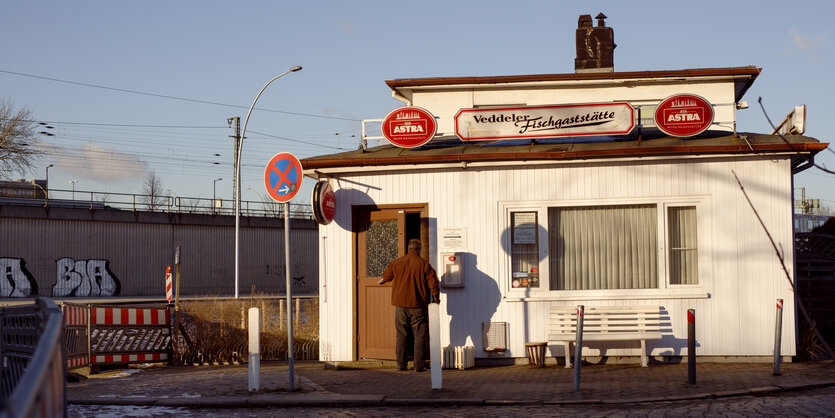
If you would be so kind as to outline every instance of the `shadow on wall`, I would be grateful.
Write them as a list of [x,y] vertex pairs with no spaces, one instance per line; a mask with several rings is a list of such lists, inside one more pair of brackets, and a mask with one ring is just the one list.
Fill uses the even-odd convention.
[[495,280],[477,268],[477,255],[470,253],[463,253],[464,286],[460,288],[445,288],[446,306],[450,321],[450,346],[463,346],[472,344],[478,353],[479,346],[483,349],[482,332],[482,322],[490,322],[498,307],[501,297],[501,293]]
[[[370,206],[375,205],[374,201],[367,193],[355,188],[347,188],[346,180],[341,179],[337,181],[338,186],[334,193],[335,200],[340,208],[345,210],[337,210],[334,215],[334,220],[340,228],[348,231],[352,231],[352,217],[353,215],[352,206]],[[365,186],[369,188],[372,186]],[[362,185],[356,184],[361,187]]]

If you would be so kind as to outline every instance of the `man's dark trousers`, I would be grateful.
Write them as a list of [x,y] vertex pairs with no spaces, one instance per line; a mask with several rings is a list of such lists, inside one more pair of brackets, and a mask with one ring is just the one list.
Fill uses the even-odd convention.
[[395,312],[396,344],[396,360],[398,368],[404,369],[408,366],[407,353],[407,348],[409,333],[413,333],[414,337],[414,366],[415,370],[424,370],[426,350],[428,346],[428,311],[427,307],[412,308],[396,307]]

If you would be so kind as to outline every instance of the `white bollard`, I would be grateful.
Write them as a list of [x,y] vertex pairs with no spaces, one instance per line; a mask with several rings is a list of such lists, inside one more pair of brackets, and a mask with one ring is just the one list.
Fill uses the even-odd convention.
[[260,317],[258,308],[253,307],[249,309],[248,314],[249,340],[248,368],[249,376],[249,392],[257,392],[260,388]]
[[440,319],[439,304],[435,303],[430,303],[428,308],[429,320],[430,346],[429,352],[431,359],[430,363],[431,387],[432,390],[440,390],[442,387],[442,380],[441,359],[442,359],[440,335]]

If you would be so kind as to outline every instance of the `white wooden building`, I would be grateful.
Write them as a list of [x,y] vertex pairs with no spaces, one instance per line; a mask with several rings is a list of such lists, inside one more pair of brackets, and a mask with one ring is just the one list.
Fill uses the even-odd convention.
[[[474,345],[477,358],[519,359],[526,357],[525,342],[546,341],[550,306],[659,305],[663,316],[662,339],[648,342],[649,354],[659,361],[687,355],[687,310],[696,309],[698,355],[707,359],[771,359],[774,338],[775,300],[784,299],[782,355],[795,355],[795,317],[793,292],[768,238],[737,182],[738,178],[793,273],[792,173],[806,168],[807,159],[828,146],[814,138],[737,132],[736,115],[744,94],[761,71],[756,66],[668,71],[613,72],[609,71],[491,77],[400,79],[387,81],[394,98],[429,111],[437,118],[438,134],[428,144],[411,149],[387,145],[302,160],[306,176],[329,181],[335,192],[336,210],[333,222],[319,228],[320,360],[330,362],[394,358],[394,332],[388,287],[375,284],[387,262],[405,251],[405,242],[412,237],[424,240],[424,255],[441,275],[449,253],[458,253],[463,277],[461,287],[441,287],[441,346]],[[625,134],[462,141],[456,135],[456,114],[463,109],[499,109],[509,114],[547,105],[624,103],[634,108],[634,127]],[[657,127],[652,115],[663,99],[686,92],[709,101],[715,115],[706,132],[687,138],[669,136]],[[584,348],[584,355],[612,359],[639,356],[638,342],[596,343]],[[548,344],[548,357],[562,358],[562,345]]]

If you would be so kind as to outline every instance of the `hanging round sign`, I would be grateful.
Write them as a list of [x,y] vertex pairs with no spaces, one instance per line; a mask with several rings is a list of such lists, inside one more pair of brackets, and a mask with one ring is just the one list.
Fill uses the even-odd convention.
[[661,131],[668,135],[678,137],[689,137],[697,135],[705,131],[713,122],[714,114],[712,106],[707,100],[700,96],[692,94],[679,94],[668,97],[659,103],[654,114],[655,123]]
[[311,201],[312,202],[314,218],[319,224],[326,225],[332,222],[334,218],[336,206],[335,195],[332,188],[327,180],[321,180],[314,186]]
[[430,141],[435,135],[437,128],[437,124],[434,116],[429,112],[423,108],[411,106],[396,109],[390,112],[384,119],[381,127],[383,135],[390,143],[396,146],[404,148],[413,148],[421,146]]

